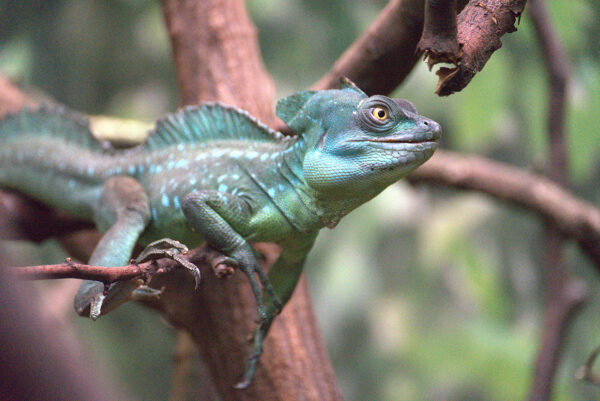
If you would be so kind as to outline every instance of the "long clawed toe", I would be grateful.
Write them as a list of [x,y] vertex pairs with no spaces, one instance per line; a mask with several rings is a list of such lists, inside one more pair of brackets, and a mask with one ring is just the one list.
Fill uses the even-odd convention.
[[183,255],[187,254],[190,250],[186,246],[178,241],[166,238],[151,243],[144,249],[136,259],[136,263],[141,263],[153,260],[164,258],[172,259],[191,272],[195,281],[195,289],[198,289],[201,279],[201,274],[200,270],[197,266],[186,259]]
[[91,299],[90,306],[90,313],[89,317],[94,321],[96,321],[100,316],[103,302],[106,296],[102,293],[98,294],[97,294]]

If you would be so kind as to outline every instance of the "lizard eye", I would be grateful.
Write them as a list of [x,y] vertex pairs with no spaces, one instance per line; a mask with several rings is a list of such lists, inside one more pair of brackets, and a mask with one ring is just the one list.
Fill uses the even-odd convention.
[[388,118],[388,111],[385,109],[381,107],[374,107],[371,111],[371,115],[377,120],[383,122],[387,120]]

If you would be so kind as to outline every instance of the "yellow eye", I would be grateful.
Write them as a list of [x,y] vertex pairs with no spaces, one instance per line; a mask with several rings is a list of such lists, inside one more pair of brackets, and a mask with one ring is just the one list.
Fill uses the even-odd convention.
[[388,114],[387,110],[381,107],[376,107],[372,109],[371,113],[373,117],[377,120],[382,121],[382,122],[387,120],[388,118]]

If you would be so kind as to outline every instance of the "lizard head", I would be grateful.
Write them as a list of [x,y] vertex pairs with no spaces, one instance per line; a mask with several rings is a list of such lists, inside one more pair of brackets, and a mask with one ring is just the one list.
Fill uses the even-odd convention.
[[303,161],[303,174],[306,181],[311,187],[326,196],[347,196],[351,193],[367,193],[372,196],[409,173],[430,158],[437,147],[441,132],[440,124],[418,114],[413,104],[404,99],[394,99],[379,95],[369,97],[349,80],[342,80],[342,90],[310,91],[300,92],[278,102],[277,113],[293,131],[305,138],[306,148]]

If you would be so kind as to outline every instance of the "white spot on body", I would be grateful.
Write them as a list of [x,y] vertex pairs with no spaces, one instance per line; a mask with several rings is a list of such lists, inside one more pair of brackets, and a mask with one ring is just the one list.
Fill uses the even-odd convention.
[[222,185],[219,185],[218,190],[220,192],[226,192],[228,190],[228,186],[224,184],[220,184]]
[[169,207],[170,202],[169,197],[165,194],[163,194],[161,200],[162,205],[166,207]]
[[188,162],[186,159],[180,159],[175,165],[175,167],[179,168],[183,168],[188,166],[189,163]]

